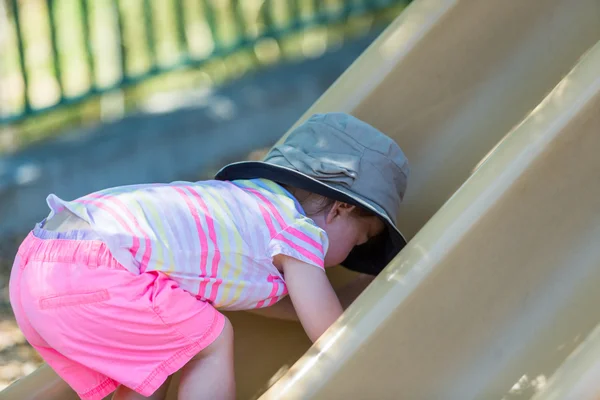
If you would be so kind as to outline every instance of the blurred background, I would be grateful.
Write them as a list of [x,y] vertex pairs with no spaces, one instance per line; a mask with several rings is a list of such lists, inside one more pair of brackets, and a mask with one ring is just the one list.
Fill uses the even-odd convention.
[[225,162],[259,158],[283,134],[405,7],[409,0],[31,0],[0,0],[0,389],[34,370],[42,361],[26,343],[12,317],[7,288],[11,265],[19,244],[34,224],[48,214],[45,198],[50,192],[68,200],[110,186],[138,183],[209,179]]

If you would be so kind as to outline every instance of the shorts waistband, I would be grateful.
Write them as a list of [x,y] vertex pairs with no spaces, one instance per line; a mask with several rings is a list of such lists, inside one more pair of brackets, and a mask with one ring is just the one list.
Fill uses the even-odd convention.
[[57,232],[48,231],[41,228],[39,223],[34,230],[29,234],[19,248],[18,253],[23,260],[44,262],[80,263],[93,268],[101,266],[119,269],[125,269],[122,265],[115,260],[105,243],[101,241],[87,238],[90,234],[96,234],[90,231],[79,231]]

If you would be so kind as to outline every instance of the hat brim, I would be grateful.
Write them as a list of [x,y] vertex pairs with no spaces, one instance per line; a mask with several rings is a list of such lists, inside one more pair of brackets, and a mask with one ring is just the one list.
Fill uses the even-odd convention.
[[261,178],[309,191],[336,200],[364,208],[374,213],[384,221],[386,228],[383,233],[372,239],[364,245],[356,246],[342,263],[344,267],[357,272],[373,275],[377,275],[400,251],[407,244],[404,237],[384,210],[377,205],[343,188],[335,188],[307,175],[293,169],[261,161],[245,161],[230,164],[221,169],[215,176],[215,180],[233,180]]

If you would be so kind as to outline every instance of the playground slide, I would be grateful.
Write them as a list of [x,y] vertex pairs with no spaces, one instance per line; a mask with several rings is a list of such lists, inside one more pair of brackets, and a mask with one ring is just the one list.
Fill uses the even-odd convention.
[[[596,144],[592,126],[598,126],[597,81],[587,82],[580,70],[598,60],[591,54],[565,79],[581,58],[600,38],[600,0],[543,0],[488,2],[473,0],[416,0],[306,113],[345,110],[375,125],[398,141],[410,159],[413,171],[399,225],[412,241],[327,334],[286,373],[287,368],[310,347],[298,324],[269,320],[244,313],[230,314],[236,333],[236,362],[239,398],[257,397],[270,384],[263,398],[529,398],[536,383],[550,377],[575,347],[593,329],[598,316],[591,305],[598,300],[593,290],[595,251],[594,230],[598,225],[591,208],[600,190],[592,172],[599,169],[592,155]],[[2,392],[2,399],[66,399],[75,397],[50,369],[43,367]],[[339,268],[330,274],[340,284],[352,276]],[[559,82],[551,96],[538,106]]]
[[600,392],[600,327],[597,327],[573,352],[555,373],[547,383],[532,399],[537,400],[588,399],[598,399]]
[[598,350],[598,333],[590,333],[600,326],[600,245],[600,215],[597,208],[600,203],[600,40],[537,108],[502,140],[486,160],[412,239],[409,244],[326,335],[261,398],[310,399],[374,398],[439,399],[527,399],[539,392],[540,398],[569,399],[599,399],[600,393]]

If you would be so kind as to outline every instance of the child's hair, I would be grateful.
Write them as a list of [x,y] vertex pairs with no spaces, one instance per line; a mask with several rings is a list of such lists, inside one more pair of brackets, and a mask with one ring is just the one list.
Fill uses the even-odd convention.
[[[314,216],[329,211],[334,204],[335,200],[324,196],[301,189],[286,185],[282,186],[295,197],[302,206],[308,217]],[[375,216],[375,214],[361,207],[356,207],[353,212],[356,215],[360,217],[366,217]]]

